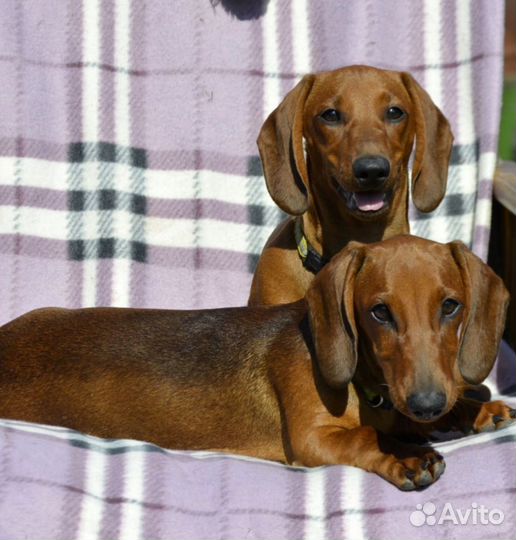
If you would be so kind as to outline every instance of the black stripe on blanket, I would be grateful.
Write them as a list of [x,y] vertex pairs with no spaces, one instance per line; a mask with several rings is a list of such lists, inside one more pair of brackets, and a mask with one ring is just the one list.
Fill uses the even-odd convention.
[[[68,151],[68,161],[71,163],[79,163],[91,161],[97,161],[111,163],[124,163],[139,168],[147,168],[148,164],[147,151],[142,148],[121,146],[106,142],[91,143],[87,142],[78,142],[69,144]],[[450,165],[459,165],[479,162],[480,148],[478,139],[474,143],[453,146],[451,156]],[[247,176],[263,176],[263,171],[260,157],[256,155],[248,156]]]
[[494,443],[497,444],[512,443],[516,442],[516,435],[510,434],[508,434],[494,439]]
[[113,189],[100,189],[94,192],[90,192],[79,190],[72,190],[68,192],[68,209],[73,212],[79,212],[87,210],[111,210],[120,209],[127,210],[134,214],[141,215],[145,215],[147,211],[147,200],[145,196],[140,194],[119,192]]
[[443,201],[435,212],[427,213],[423,213],[416,210],[415,219],[420,220],[429,220],[433,218],[437,215],[442,216],[462,216],[465,214],[474,212],[474,207],[476,198],[476,194],[466,194],[456,193],[446,195]]
[[134,261],[143,263],[147,261],[147,244],[137,241],[128,241],[111,238],[99,238],[94,240],[69,240],[68,245],[68,256],[70,260],[81,261],[89,259],[129,258]]
[[466,164],[475,163],[479,161],[480,151],[480,146],[478,138],[474,143],[461,145],[453,145],[452,150],[450,161],[450,165],[459,165]]
[[147,168],[148,163],[146,150],[141,148],[119,146],[112,143],[104,142],[93,143],[77,142],[69,144],[68,151],[68,161],[71,163],[81,163],[87,161],[115,162],[124,163],[139,168]]

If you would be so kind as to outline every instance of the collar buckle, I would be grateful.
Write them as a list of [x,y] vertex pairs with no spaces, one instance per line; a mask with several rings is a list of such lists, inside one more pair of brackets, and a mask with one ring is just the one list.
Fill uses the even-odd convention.
[[384,403],[385,401],[382,395],[378,394],[369,399],[367,399],[367,401],[370,407],[375,408],[381,407]]
[[361,388],[359,387],[361,391],[364,396],[367,403],[371,408],[380,408],[384,410],[391,410],[394,408],[393,404],[389,399],[385,398],[380,394],[378,394],[367,388]]

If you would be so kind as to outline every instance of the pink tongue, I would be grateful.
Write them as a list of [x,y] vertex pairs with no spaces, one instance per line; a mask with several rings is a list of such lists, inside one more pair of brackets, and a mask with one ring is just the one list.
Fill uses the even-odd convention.
[[375,211],[379,210],[383,207],[384,203],[384,192],[356,192],[354,195],[355,199],[358,209],[365,212],[368,211]]

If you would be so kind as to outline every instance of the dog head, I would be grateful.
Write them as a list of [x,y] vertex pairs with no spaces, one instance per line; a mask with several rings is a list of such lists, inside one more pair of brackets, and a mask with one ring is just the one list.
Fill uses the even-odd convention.
[[462,386],[481,383],[492,369],[503,331],[509,295],[500,278],[485,264],[460,242],[442,244],[409,236],[399,236],[385,241],[367,245],[352,243],[337,255],[316,277],[306,296],[317,361],[323,378],[332,387],[344,387],[355,375],[375,389],[388,394],[396,409],[415,421],[424,422],[434,421],[453,407]]
[[365,66],[352,66],[337,70],[305,76],[266,120],[259,135],[258,143],[268,189],[275,202],[287,213],[297,215],[304,213],[314,199],[338,202],[339,211],[349,217],[362,220],[377,219],[407,202],[408,163],[415,138],[416,146],[412,178],[412,194],[416,207],[425,212],[431,211],[440,203],[446,191],[447,173],[453,138],[448,121],[423,89],[410,74],[383,70]]

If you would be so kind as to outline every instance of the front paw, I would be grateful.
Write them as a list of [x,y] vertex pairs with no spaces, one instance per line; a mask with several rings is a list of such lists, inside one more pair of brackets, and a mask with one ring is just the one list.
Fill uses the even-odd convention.
[[479,410],[479,411],[473,424],[473,432],[478,433],[487,432],[502,429],[516,422],[516,409],[513,409],[502,401],[492,401],[494,402],[483,403]]
[[384,463],[380,470],[375,471],[380,475],[403,491],[409,491],[425,487],[435,482],[443,473],[445,469],[445,463],[442,456],[433,450],[422,448],[416,452],[420,456],[399,458],[391,455],[390,459]]

